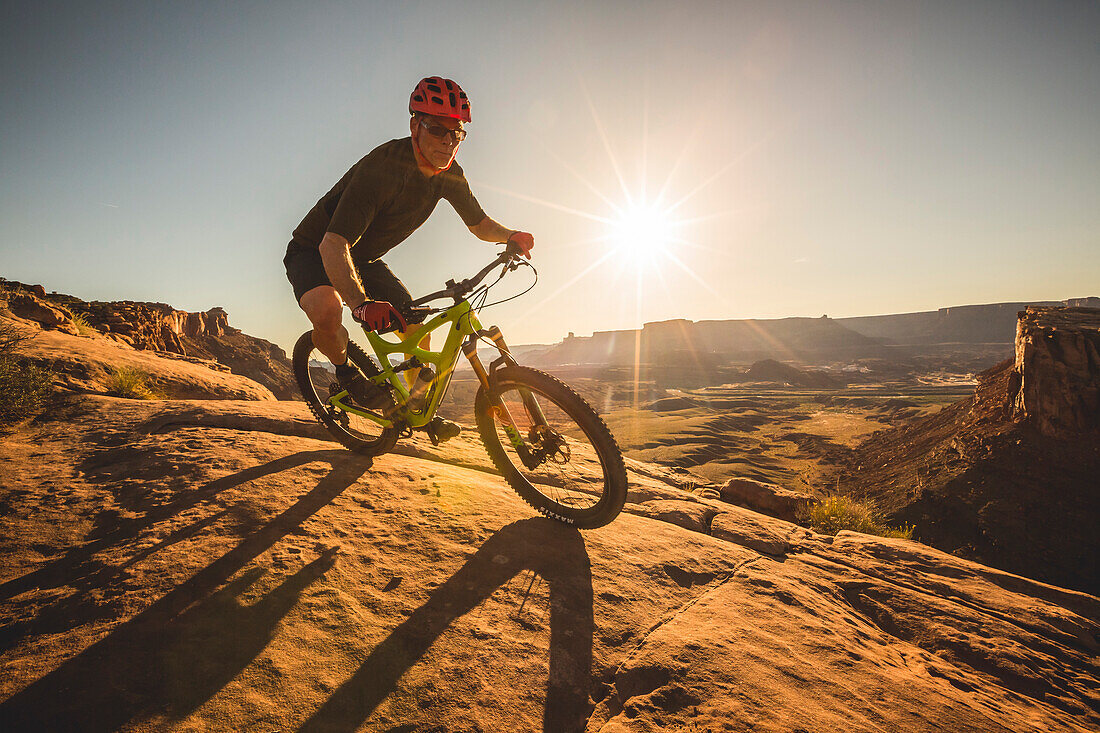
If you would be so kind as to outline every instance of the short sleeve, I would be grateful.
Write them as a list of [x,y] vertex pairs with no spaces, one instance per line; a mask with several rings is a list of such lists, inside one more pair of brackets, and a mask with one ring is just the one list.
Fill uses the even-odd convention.
[[446,173],[447,179],[443,191],[443,196],[451,205],[468,227],[475,226],[487,217],[484,211],[472,193],[467,180],[461,168],[456,164]]
[[353,245],[360,239],[378,212],[387,200],[392,197],[393,177],[387,182],[384,167],[368,155],[356,165],[334,211],[326,231],[340,235]]

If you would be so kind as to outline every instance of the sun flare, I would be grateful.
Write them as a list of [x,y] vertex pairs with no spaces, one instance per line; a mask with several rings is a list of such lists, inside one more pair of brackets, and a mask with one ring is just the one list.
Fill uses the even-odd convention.
[[640,264],[656,265],[668,251],[675,238],[674,234],[675,222],[666,211],[649,204],[637,204],[624,209],[618,216],[610,222],[609,240],[618,255]]

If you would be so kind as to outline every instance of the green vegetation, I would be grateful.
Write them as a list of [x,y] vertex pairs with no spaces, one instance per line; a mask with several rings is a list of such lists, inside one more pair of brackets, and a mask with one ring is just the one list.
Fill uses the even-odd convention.
[[51,389],[52,374],[18,357],[17,353],[21,344],[33,337],[10,323],[0,323],[0,423],[7,424],[16,422],[39,412],[45,404]]
[[152,383],[149,375],[140,369],[129,367],[118,367],[111,374],[106,385],[109,394],[120,397],[145,400],[164,399],[164,394]]
[[893,538],[911,539],[915,528],[907,525],[899,528],[888,527],[879,520],[877,510],[870,504],[841,496],[830,496],[819,502],[810,508],[808,518],[810,526],[816,531],[826,534],[835,535],[838,531],[847,530]]
[[92,336],[98,333],[98,330],[91,325],[83,314],[74,311],[72,314],[72,322],[80,336]]

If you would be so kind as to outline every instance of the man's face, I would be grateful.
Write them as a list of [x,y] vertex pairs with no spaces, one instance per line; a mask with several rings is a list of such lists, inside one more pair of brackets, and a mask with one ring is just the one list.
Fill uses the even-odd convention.
[[455,136],[442,130],[463,130],[461,121],[449,118],[421,115],[411,118],[411,132],[416,138],[422,155],[434,168],[441,169],[448,167],[452,161],[459,143]]

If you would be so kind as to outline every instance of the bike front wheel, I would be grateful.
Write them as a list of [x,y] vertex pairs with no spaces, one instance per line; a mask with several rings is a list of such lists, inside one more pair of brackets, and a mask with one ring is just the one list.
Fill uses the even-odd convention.
[[[549,374],[523,366],[505,366],[496,372],[492,394],[480,387],[475,400],[475,416],[481,438],[490,457],[509,485],[530,505],[546,516],[585,529],[604,526],[618,516],[626,500],[627,482],[622,454],[607,426],[589,404],[569,387]],[[515,445],[516,435],[522,437],[521,447]]]
[[[359,415],[346,411],[331,403],[330,398],[342,391],[335,376],[335,368],[330,362],[314,345],[311,330],[301,336],[294,347],[292,362],[294,373],[302,395],[310,410],[334,438],[350,450],[367,455],[376,455],[390,451],[397,442],[398,434],[394,427],[384,428],[379,424]],[[347,348],[347,358],[366,375],[377,374],[377,367],[355,343],[349,341]]]

